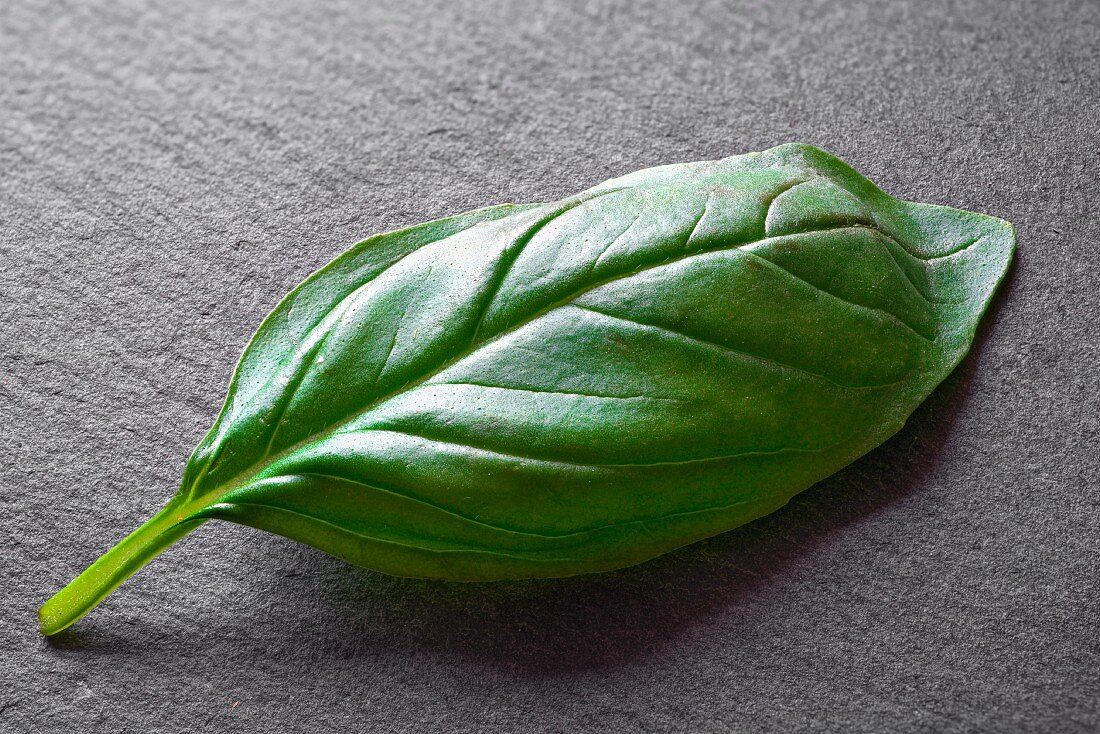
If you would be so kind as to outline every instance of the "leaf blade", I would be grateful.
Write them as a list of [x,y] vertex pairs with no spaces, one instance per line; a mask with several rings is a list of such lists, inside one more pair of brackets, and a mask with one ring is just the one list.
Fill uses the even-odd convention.
[[[890,435],[960,355],[941,348],[940,331],[958,337],[932,293],[941,288],[928,264],[966,251],[974,242],[911,246],[919,227],[898,211],[904,208],[847,167],[818,152],[799,148],[758,154],[784,162],[754,167],[750,156],[735,160],[733,177],[724,176],[720,162],[695,167],[699,180],[680,180],[674,171],[631,187],[618,181],[566,200],[527,211],[522,221],[496,222],[501,245],[490,246],[485,268],[474,275],[445,260],[443,268],[477,284],[476,296],[456,296],[452,301],[477,305],[479,312],[451,330],[472,335],[462,348],[457,339],[433,356],[414,343],[416,371],[363,399],[341,419],[310,427],[289,452],[337,452],[348,432],[393,432],[503,457],[576,466],[628,466],[632,456],[650,456],[649,465],[677,465],[745,455],[819,451],[850,442],[869,448]],[[847,256],[861,247],[867,272],[856,272]],[[379,460],[364,446],[342,463]],[[386,347],[386,360],[409,335],[394,334]],[[706,383],[714,375],[734,381],[739,388]],[[429,319],[440,312],[437,304],[420,304]],[[732,365],[734,358],[753,364],[759,374]],[[846,339],[844,350],[828,349],[839,333]],[[488,235],[484,228],[465,233],[471,240]],[[428,250],[423,260],[438,265],[442,260]],[[454,292],[454,281],[444,278],[441,291]],[[646,353],[660,356],[646,365],[637,360]],[[480,252],[460,241],[456,252]],[[790,169],[790,158],[811,164]],[[359,333],[351,342],[371,343]],[[693,375],[691,364],[706,365]]]

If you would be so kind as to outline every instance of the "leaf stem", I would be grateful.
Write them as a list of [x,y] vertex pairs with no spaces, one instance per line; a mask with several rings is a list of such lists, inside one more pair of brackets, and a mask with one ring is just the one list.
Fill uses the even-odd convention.
[[53,635],[65,629],[85,615],[122,583],[176,541],[202,524],[206,518],[194,518],[193,513],[199,509],[178,498],[172,501],[163,509],[105,553],[88,568],[41,606],[39,610],[40,629],[44,635]]

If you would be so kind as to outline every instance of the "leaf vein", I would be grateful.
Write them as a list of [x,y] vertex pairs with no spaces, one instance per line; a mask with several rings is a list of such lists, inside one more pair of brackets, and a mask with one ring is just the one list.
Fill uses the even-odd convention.
[[[701,514],[727,511],[753,502],[754,498],[749,497],[728,504],[681,511],[651,517],[604,524],[566,533],[550,533],[516,529],[504,525],[477,520],[439,505],[386,488],[336,475],[309,473],[294,476],[307,477],[327,477],[391,495],[436,509],[457,519],[500,533],[552,541],[567,540],[582,540],[599,533],[634,526],[645,527],[649,525]],[[439,549],[388,539],[343,526],[308,513],[267,502],[262,502],[247,498],[229,498],[212,506],[206,511],[216,513],[220,508],[248,506],[267,508],[301,517],[313,522],[321,523],[355,536],[414,549],[440,553],[471,551],[511,557],[527,558],[531,555],[538,554],[541,550],[517,551],[523,556],[515,556],[516,551],[505,553],[494,548],[464,541],[469,547],[452,549]],[[545,561],[577,560],[554,558]]]
[[639,327],[658,331],[678,340],[699,345],[741,358],[762,362],[772,367],[825,381],[841,389],[854,390],[879,389],[894,386],[904,380],[899,380],[887,383],[851,386],[842,384],[827,376],[774,358],[732,348],[722,344],[690,335],[665,326],[647,323],[621,316],[604,312],[590,306],[573,303],[573,307]]
[[783,266],[753,252],[749,250],[744,250],[745,255],[760,261],[780,271],[794,280],[810,287],[827,297],[836,301],[861,310],[874,312],[879,314],[923,340],[930,343],[934,343],[935,339],[931,338],[920,332],[913,326],[894,314],[884,309],[854,302],[844,298],[830,291],[820,287],[798,276]]
[[679,398],[670,398],[651,396],[642,394],[634,395],[613,395],[581,392],[577,391],[561,391],[479,383],[464,381],[456,382],[428,383],[434,386],[442,386],[446,385],[479,387],[484,388],[528,393],[584,397],[613,400],[647,400],[682,403],[689,402]]
[[485,323],[498,294],[513,266],[532,239],[545,227],[569,211],[613,191],[601,192],[589,197],[570,201],[542,217],[521,234],[505,252],[502,258],[502,262],[495,273],[487,291],[482,297],[483,305],[478,320],[473,329],[471,344],[477,343]]
[[601,251],[587,271],[591,273],[599,267],[602,260],[612,248],[641,218],[643,213],[639,212],[626,227],[609,242]]
[[540,464],[549,466],[579,469],[629,469],[696,465],[738,459],[753,456],[764,456],[788,453],[821,453],[843,444],[847,439],[818,448],[783,447],[771,450],[742,451],[726,454],[679,460],[625,463],[592,463],[537,457],[511,453],[463,442],[440,439],[429,435],[387,427],[364,426],[337,432],[332,436],[348,436],[371,433],[388,433],[421,440],[430,443],[460,448],[526,463]]

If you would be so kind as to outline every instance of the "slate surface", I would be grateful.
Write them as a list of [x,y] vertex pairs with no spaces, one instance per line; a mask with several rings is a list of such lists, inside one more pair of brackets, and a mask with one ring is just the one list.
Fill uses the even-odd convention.
[[[1100,101],[1100,4],[1093,2],[920,2],[598,3],[484,2],[72,3],[0,2],[0,655],[0,731],[102,732],[571,731],[1095,731],[1100,729],[1099,449],[1100,227],[1096,202]],[[491,203],[553,199],[642,166],[738,154],[797,139],[834,150],[895,195],[997,214],[1019,227],[1019,258],[972,355],[889,444],[754,525],[623,573],[546,583],[468,587],[398,580],[359,570],[281,538],[213,522],[164,555],[69,632],[49,642],[36,633],[35,607],[169,498],[188,453],[214,418],[237,355],[267,310],[306,274],[364,235]]]

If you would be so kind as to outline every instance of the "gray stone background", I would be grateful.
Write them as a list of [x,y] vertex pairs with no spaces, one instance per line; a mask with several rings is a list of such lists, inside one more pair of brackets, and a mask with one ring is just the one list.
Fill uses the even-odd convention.
[[[600,731],[1097,731],[1100,727],[1100,500],[1097,496],[1100,236],[1096,189],[1100,149],[1100,3],[1092,2],[563,2],[73,2],[5,0],[0,17],[0,732]],[[787,141],[808,141],[836,152],[895,195],[991,213],[1017,224],[1020,255],[970,357],[890,442],[765,520],[634,569],[565,581],[469,586],[399,580],[360,570],[279,537],[212,522],[163,555],[72,630],[48,642],[36,632],[35,607],[169,498],[189,452],[214,418],[237,356],[263,315],[301,278],[365,235],[485,204],[551,199],[644,166],[744,153]]]

